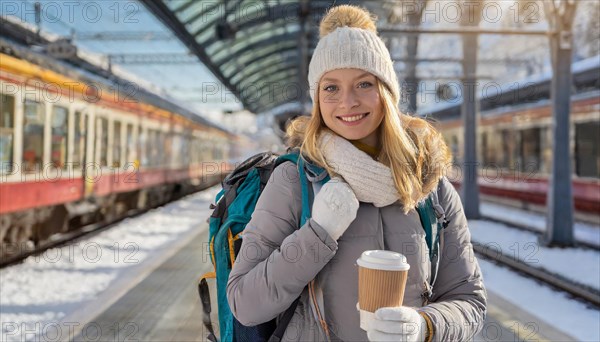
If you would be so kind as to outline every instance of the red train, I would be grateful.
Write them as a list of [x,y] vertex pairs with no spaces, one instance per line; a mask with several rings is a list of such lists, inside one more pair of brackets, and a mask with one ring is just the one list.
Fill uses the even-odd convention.
[[[478,126],[478,140],[479,184],[481,193],[489,199],[528,208],[540,208],[545,205],[548,188],[548,178],[551,171],[552,145],[550,94],[550,74],[521,81],[479,99],[480,115]],[[573,194],[576,214],[580,219],[600,223],[600,56],[573,63],[573,82],[570,120]],[[433,118],[453,151],[456,165],[460,165],[464,154],[461,150],[463,135],[462,121],[460,117],[460,103],[441,106],[427,113]],[[454,183],[459,187],[462,176],[458,171],[454,175]]]
[[27,46],[4,38],[0,42],[0,169],[0,238],[3,257],[43,244],[55,234],[67,232],[93,222],[111,221],[134,210],[152,207],[216,183],[233,166],[228,162],[237,157],[236,149],[241,138],[158,96],[140,88],[81,60],[59,61],[37,53]]

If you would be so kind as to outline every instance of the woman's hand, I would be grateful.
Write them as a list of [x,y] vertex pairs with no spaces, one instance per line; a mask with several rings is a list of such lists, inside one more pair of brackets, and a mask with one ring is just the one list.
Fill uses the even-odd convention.
[[421,342],[426,338],[427,332],[427,324],[425,320],[415,309],[408,307],[388,307],[379,309],[375,312],[373,320],[368,323],[367,337],[371,341],[386,341]]
[[334,177],[322,187],[315,197],[312,208],[312,219],[319,225],[324,228],[333,239],[337,241],[356,217],[359,205],[357,198],[349,185],[340,178]]

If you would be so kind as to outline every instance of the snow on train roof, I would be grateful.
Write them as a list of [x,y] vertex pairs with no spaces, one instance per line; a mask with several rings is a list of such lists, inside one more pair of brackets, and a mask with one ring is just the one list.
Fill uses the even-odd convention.
[[[84,65],[77,65],[68,61],[52,58],[42,54],[43,50],[42,46],[29,45],[10,39],[11,46],[18,43],[19,47],[13,47],[23,52],[27,51],[28,55],[35,54],[39,58],[60,66],[63,71],[75,72],[79,76],[92,82],[120,87],[124,84],[134,84],[140,90],[135,94],[142,100],[162,108],[176,113],[198,123],[209,126],[230,134],[234,134],[227,128],[217,123],[204,118],[202,114],[188,109],[186,105],[171,96],[153,84],[139,77],[116,65],[111,65],[109,70],[108,60],[102,55],[85,50],[77,45],[77,60],[84,62],[95,69],[88,68]],[[0,18],[4,21],[25,32],[33,33],[37,30],[35,26],[11,15]],[[53,42],[65,38],[53,33],[41,30],[39,34],[40,38],[47,42]]]
[[[550,81],[552,77],[552,71],[548,71],[540,74],[533,75],[517,81],[513,81],[509,83],[501,84],[499,87],[502,92],[512,91],[516,83],[523,85],[534,85]],[[572,74],[578,74],[600,68],[600,55],[598,55],[572,63]],[[461,105],[462,103],[462,97],[452,102],[446,102],[432,105],[418,110],[418,115],[425,116]],[[488,96],[482,96],[478,95],[477,99],[481,100],[486,98],[495,96],[496,95]]]

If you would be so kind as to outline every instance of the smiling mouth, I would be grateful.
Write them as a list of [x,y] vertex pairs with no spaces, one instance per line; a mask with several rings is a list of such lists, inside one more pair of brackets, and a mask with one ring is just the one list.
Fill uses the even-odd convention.
[[353,122],[358,121],[364,118],[370,114],[371,113],[362,113],[364,114],[360,114],[349,116],[338,116],[337,118],[345,122]]

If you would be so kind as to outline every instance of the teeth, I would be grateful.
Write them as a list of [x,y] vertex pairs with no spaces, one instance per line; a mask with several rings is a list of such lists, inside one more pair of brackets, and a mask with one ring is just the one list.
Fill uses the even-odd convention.
[[358,115],[349,117],[340,117],[340,119],[346,122],[352,122],[357,121],[361,119],[366,115],[364,114],[360,114],[362,115]]

